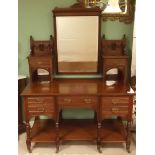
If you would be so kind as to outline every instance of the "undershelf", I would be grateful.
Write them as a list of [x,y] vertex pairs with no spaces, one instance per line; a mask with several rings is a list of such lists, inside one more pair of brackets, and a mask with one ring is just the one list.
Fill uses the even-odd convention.
[[114,143],[125,142],[126,140],[126,132],[125,128],[121,119],[107,119],[102,122],[102,127],[101,132],[102,130],[101,134],[102,133],[101,139],[102,143]]
[[[96,121],[90,119],[86,120],[80,119],[74,120],[76,119],[66,119],[59,123],[59,133],[60,141],[77,140],[93,141],[96,142],[97,138],[97,122],[94,122]],[[123,124],[121,120],[115,119],[107,119],[103,121],[102,122],[101,135],[101,139],[102,143],[112,143],[125,142],[126,140],[126,132]],[[31,138],[32,142],[55,142],[56,140],[56,130],[55,123],[53,120],[49,119],[45,120],[36,120],[31,131]]]
[[36,120],[31,130],[31,134],[32,142],[55,142],[56,136],[55,122],[53,120],[49,119],[45,120]]
[[89,141],[91,140],[96,141],[97,137],[97,124],[94,120],[88,119],[87,120],[83,119],[72,119],[74,120],[68,119],[69,120],[65,119],[67,120],[63,120],[61,124],[60,122],[60,126],[61,134],[60,138],[63,142],[63,140],[84,140]]

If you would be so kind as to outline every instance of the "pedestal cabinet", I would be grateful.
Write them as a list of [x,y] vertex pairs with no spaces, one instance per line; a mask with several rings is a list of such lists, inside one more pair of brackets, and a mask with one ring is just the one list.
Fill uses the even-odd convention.
[[125,84],[128,80],[128,56],[126,54],[126,40],[125,35],[124,35],[122,40],[106,40],[104,35],[103,37],[102,40],[102,56],[103,62],[103,78],[105,82],[108,79],[106,74],[108,70],[116,68],[118,71],[117,80],[122,80]]
[[48,80],[52,81],[53,79],[53,47],[54,42],[52,36],[50,36],[50,40],[35,41],[31,35],[30,38],[30,45],[31,49],[30,54],[28,57],[29,71],[30,75],[30,79],[33,81],[38,80],[39,78],[38,69],[43,69],[47,71],[48,73]]

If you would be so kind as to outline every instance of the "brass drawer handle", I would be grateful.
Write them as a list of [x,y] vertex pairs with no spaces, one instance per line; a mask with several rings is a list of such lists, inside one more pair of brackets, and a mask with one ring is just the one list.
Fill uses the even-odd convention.
[[71,99],[69,98],[65,98],[64,101],[68,103],[72,102],[71,101]]
[[92,102],[93,101],[89,98],[85,98],[87,99],[84,99],[84,102],[88,104]]
[[119,108],[112,108],[112,112],[116,112],[119,111]]
[[112,99],[112,104],[118,104],[119,103],[119,99]]

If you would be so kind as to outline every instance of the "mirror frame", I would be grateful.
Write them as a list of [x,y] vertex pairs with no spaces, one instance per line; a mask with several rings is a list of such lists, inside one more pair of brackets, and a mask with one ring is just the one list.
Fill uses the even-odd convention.
[[[112,21],[119,20],[121,22],[123,22],[127,24],[133,23],[132,22],[134,18],[135,7],[136,1],[137,0],[127,0],[127,10],[126,14],[114,13],[101,13],[101,14],[103,21],[107,21],[108,20]],[[84,1],[86,0],[77,0],[77,4],[76,2],[73,6],[80,7],[86,7],[85,4],[89,0]],[[95,6],[96,5],[92,6],[92,8],[95,7]],[[98,7],[97,5],[96,7]]]
[[[54,23],[53,21],[54,27],[54,65],[53,67],[54,75],[101,75],[102,69],[101,70],[102,63],[101,54],[100,50],[101,52],[101,12],[102,10],[98,8],[92,8],[92,9],[80,7],[72,7],[68,8],[54,8],[56,9],[52,10],[53,14]],[[66,16],[97,16],[99,17],[98,26],[98,56],[97,67],[97,71],[92,73],[86,72],[60,72],[58,69],[58,59],[57,38],[57,32],[56,21],[56,17]]]
[[131,23],[132,22],[134,18],[135,4],[135,0],[127,0],[127,10],[126,14],[114,13],[104,13],[106,14],[102,13],[102,17],[103,21],[112,20],[110,21],[119,20],[121,22],[123,22],[127,24]]

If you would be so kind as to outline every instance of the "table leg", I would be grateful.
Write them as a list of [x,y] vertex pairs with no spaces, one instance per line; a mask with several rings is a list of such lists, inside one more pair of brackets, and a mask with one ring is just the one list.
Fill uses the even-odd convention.
[[31,143],[30,130],[31,130],[29,122],[26,122],[26,129],[27,137],[26,142],[27,148],[30,154],[31,153],[32,153],[31,147]]
[[131,122],[128,121],[127,124],[127,134],[126,145],[126,149],[128,153],[132,152],[130,151],[130,147],[131,141],[130,140],[131,136],[130,138],[131,134],[130,132],[131,128]]
[[101,133],[101,122],[98,122],[97,127],[97,149],[99,153],[102,153],[101,148],[101,137],[100,139],[101,135],[100,137]]
[[60,152],[59,151],[59,142],[60,144],[59,139],[59,122],[56,122],[56,153]]

